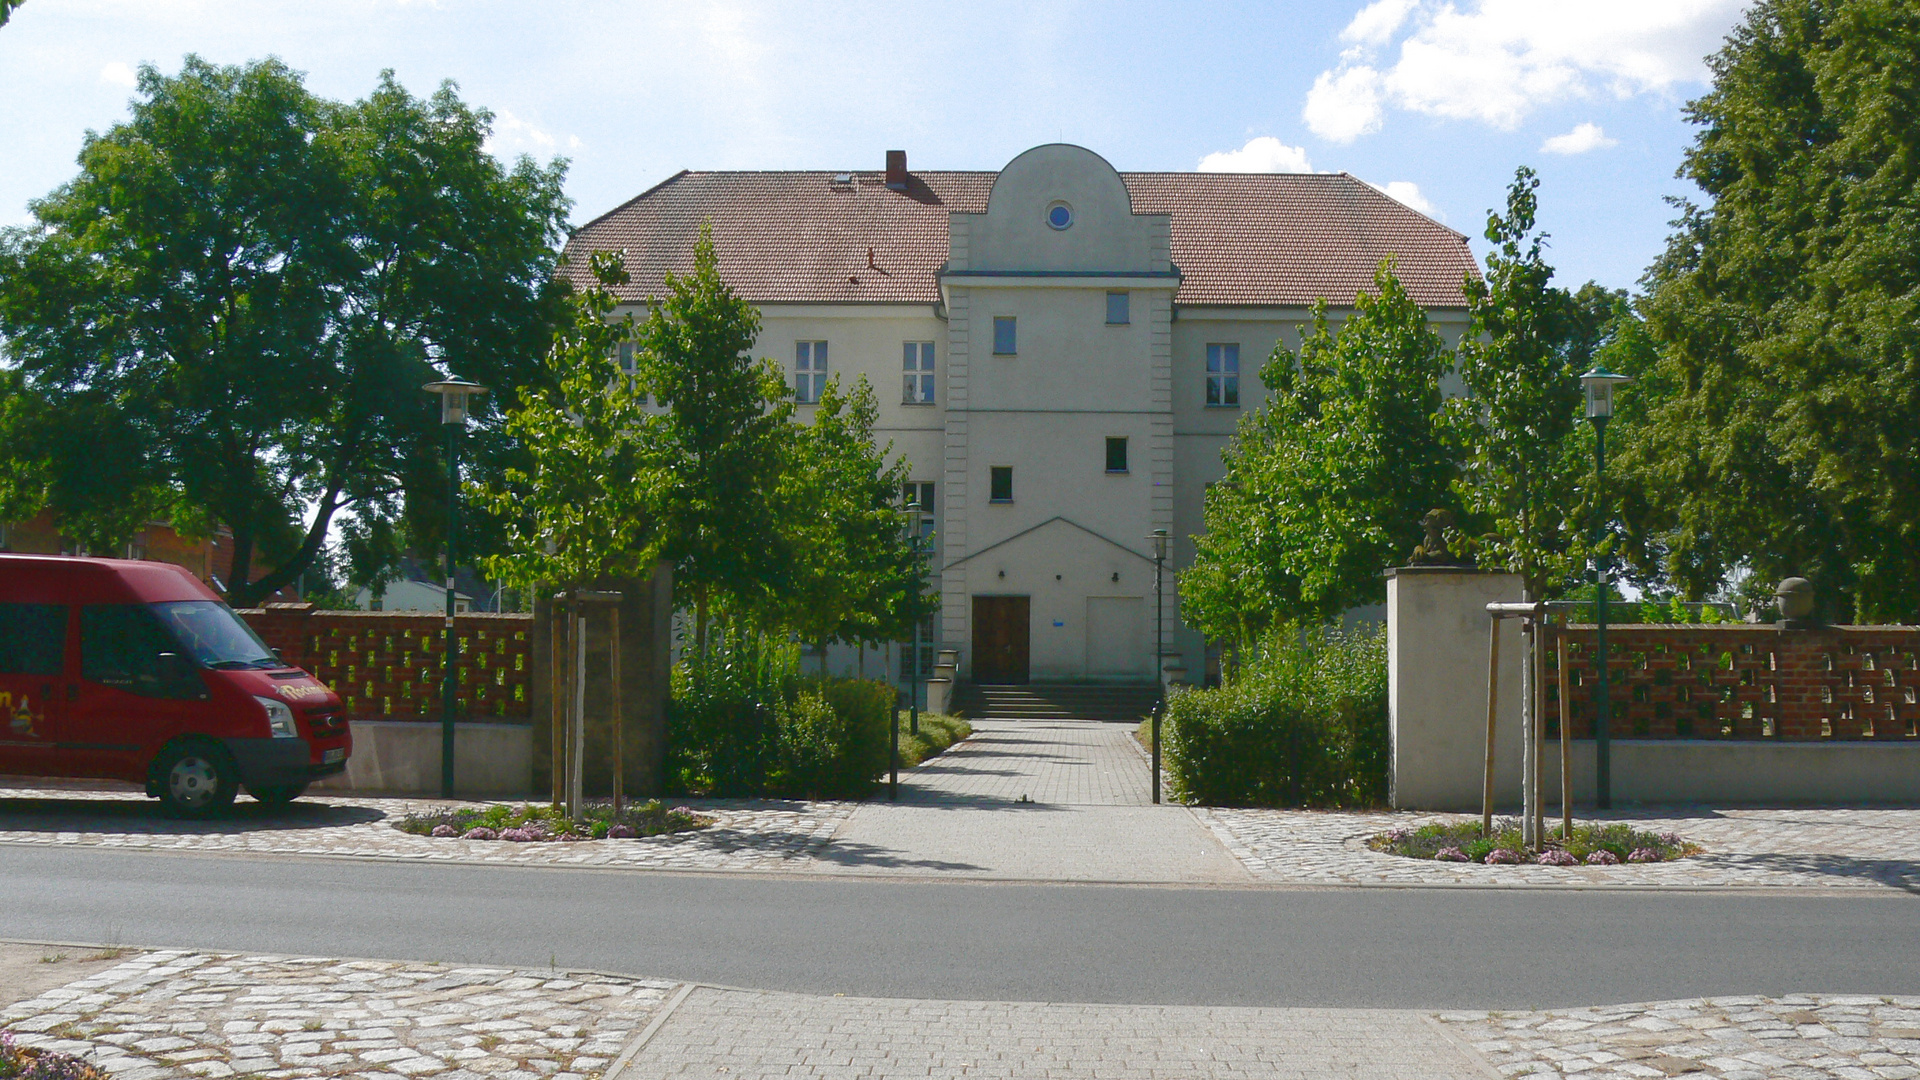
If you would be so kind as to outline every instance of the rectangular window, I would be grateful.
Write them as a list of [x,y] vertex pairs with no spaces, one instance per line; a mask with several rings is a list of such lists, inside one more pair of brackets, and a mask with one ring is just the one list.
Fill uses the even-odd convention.
[[145,605],[87,605],[81,609],[82,679],[99,684],[114,687],[145,697],[180,698],[196,696],[196,691],[202,689],[199,678],[188,668],[169,669],[160,658],[168,652],[184,658],[185,651]]
[[1210,406],[1239,406],[1239,347],[1237,343],[1215,344],[1206,345],[1206,404]]
[[[936,644],[933,637],[934,617],[929,614],[921,623],[919,636],[920,652],[919,677],[924,680],[932,676],[936,650]],[[910,641],[903,641],[899,650],[900,679],[909,681],[913,676],[913,651]]]
[[908,481],[904,483],[903,496],[903,505],[920,510],[923,516],[920,521],[920,533],[924,538],[934,531],[935,499],[935,483],[930,481],[922,482]]
[[1106,322],[1110,325],[1130,324],[1130,293],[1125,291],[1110,291],[1106,294],[1107,308]]
[[16,603],[0,603],[0,674],[50,676],[62,675],[68,611],[64,605]]
[[903,404],[933,404],[935,400],[935,347],[933,342],[906,342],[903,346]]
[[1105,470],[1109,473],[1128,473],[1128,439],[1124,437],[1106,437],[1105,442]]
[[995,316],[993,322],[994,337],[993,342],[993,354],[998,355],[1016,355],[1016,318],[1012,316]]
[[1005,466],[993,466],[990,470],[990,502],[1011,502],[1013,498],[1013,468]]
[[796,398],[800,403],[817,403],[825,387],[828,374],[828,343],[824,341],[801,341],[796,344],[795,384]]
[[[615,359],[621,371],[632,381],[637,372],[637,343],[629,341],[620,343],[616,346]],[[639,397],[639,404],[643,405],[647,404],[647,396],[644,392]]]

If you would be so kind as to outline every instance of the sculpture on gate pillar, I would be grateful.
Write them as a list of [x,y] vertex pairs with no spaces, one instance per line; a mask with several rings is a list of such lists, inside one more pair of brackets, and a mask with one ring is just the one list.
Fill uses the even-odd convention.
[[1415,548],[1408,562],[1414,566],[1454,566],[1466,568],[1473,566],[1472,560],[1456,556],[1450,548],[1446,536],[1447,531],[1454,528],[1455,520],[1450,511],[1435,508],[1424,515],[1420,522],[1425,532],[1424,542]]

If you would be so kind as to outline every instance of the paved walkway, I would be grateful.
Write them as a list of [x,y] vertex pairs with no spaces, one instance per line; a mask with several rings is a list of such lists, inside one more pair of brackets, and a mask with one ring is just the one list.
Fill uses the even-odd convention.
[[996,807],[1023,801],[1052,805],[1101,806],[1151,806],[1150,771],[1133,743],[1130,726],[1092,721],[1059,721],[982,720],[973,723],[974,736],[902,777],[901,802],[951,807],[973,805]]
[[1827,1077],[1896,1080],[1920,1077],[1920,999],[1822,995],[1729,997],[1575,1009],[1494,1013],[902,1000],[760,992],[594,973],[175,951],[128,954],[105,967],[36,946],[0,944],[0,962],[21,951],[79,975],[12,1004],[0,986],[0,1024],[27,1045],[82,1055],[120,1080],[364,1078],[368,1080],[591,1080],[952,1077],[1151,1080],[1200,1077],[1321,1078],[1605,1080],[1686,1075],[1711,1080]]

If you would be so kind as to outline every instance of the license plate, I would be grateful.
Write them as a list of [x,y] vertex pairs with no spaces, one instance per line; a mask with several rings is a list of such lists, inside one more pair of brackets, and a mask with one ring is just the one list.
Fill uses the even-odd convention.
[[338,763],[344,761],[346,757],[346,751],[343,747],[338,749],[332,749],[323,751],[322,764],[329,764]]

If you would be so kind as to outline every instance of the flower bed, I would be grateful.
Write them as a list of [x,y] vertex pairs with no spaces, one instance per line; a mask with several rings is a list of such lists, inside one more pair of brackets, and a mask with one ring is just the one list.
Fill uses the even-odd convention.
[[106,1073],[82,1059],[67,1054],[16,1046],[12,1032],[0,1031],[0,1080],[108,1080]]
[[707,827],[715,821],[686,807],[668,808],[658,800],[625,806],[616,819],[611,804],[592,804],[583,809],[583,822],[569,821],[564,812],[548,806],[526,804],[516,807],[502,804],[484,808],[448,808],[407,815],[394,822],[394,827],[410,834],[443,838],[521,842],[573,841],[638,838]]
[[1558,828],[1549,831],[1541,848],[1534,850],[1523,845],[1520,821],[1513,819],[1498,819],[1490,835],[1483,834],[1479,820],[1427,824],[1413,829],[1395,829],[1369,838],[1366,846],[1375,851],[1408,857],[1440,861],[1497,865],[1533,864],[1551,866],[1611,865],[1668,861],[1700,853],[1704,849],[1672,833],[1660,834],[1635,829],[1623,823],[1576,826],[1568,838]]

